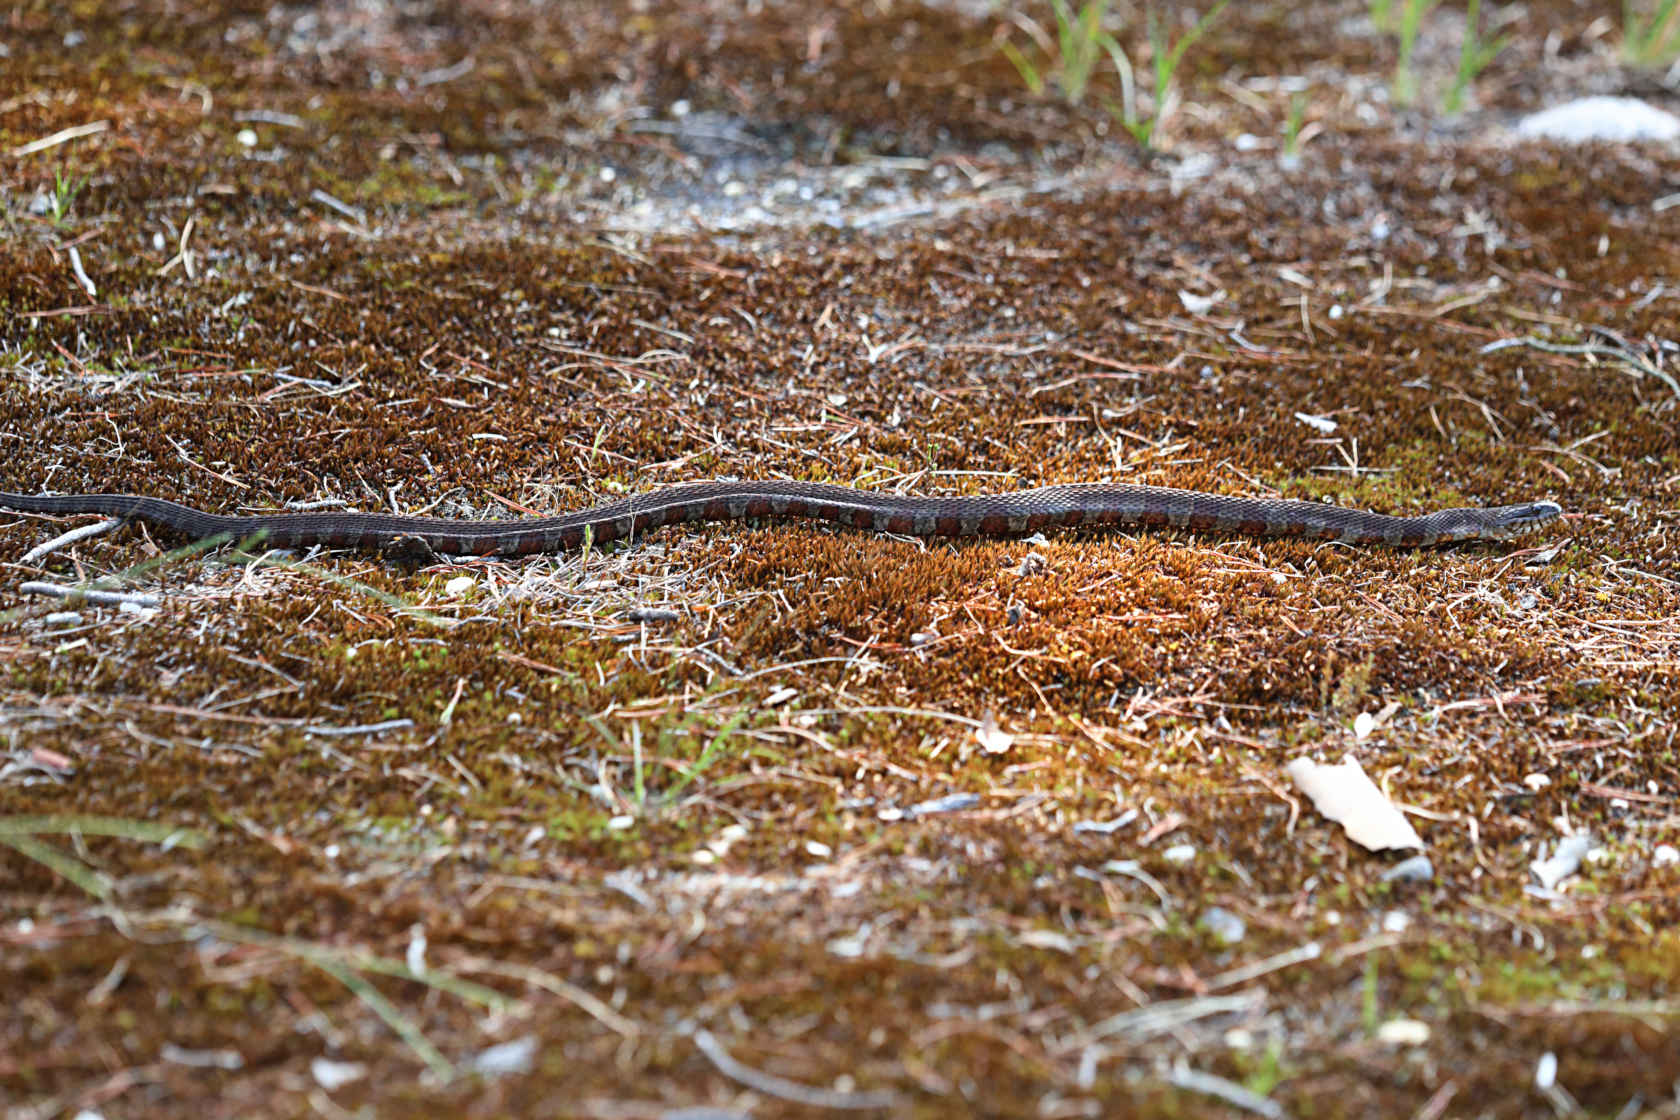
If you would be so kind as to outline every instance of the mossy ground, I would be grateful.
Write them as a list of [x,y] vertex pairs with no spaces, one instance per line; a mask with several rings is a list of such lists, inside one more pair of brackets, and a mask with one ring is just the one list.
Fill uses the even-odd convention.
[[[45,831],[0,855],[0,1088],[12,1115],[565,1114],[636,1117],[707,1103],[769,1117],[807,1110],[707,1056],[702,1031],[746,1067],[832,1095],[892,1093],[892,1115],[1205,1115],[1226,1105],[1173,1081],[1178,1064],[1264,1093],[1293,1116],[1552,1115],[1563,1099],[1531,1088],[1540,1055],[1557,1054],[1557,1083],[1593,1114],[1675,1106],[1679,880],[1654,854],[1676,838],[1680,475],[1674,392],[1613,362],[1489,343],[1522,336],[1574,344],[1605,327],[1672,370],[1679,210],[1652,207],[1680,171],[1671,151],[1510,145],[1496,126],[1571,81],[1620,82],[1592,20],[1615,5],[1529,4],[1464,122],[1401,118],[1373,96],[1394,56],[1354,3],[1236,7],[1188,58],[1168,159],[1142,160],[1100,110],[1029,97],[995,44],[1007,24],[940,5],[430,4],[208,8],[23,3],[1,23],[0,489],[143,491],[223,510],[313,500],[449,514],[573,508],[636,488],[721,475],[822,479],[940,494],[1101,477],[1333,500],[1397,512],[1553,497],[1571,516],[1532,540],[1419,552],[1159,534],[925,544],[806,526],[715,525],[579,556],[405,569],[347,554],[289,567],[178,557],[132,579],[165,600],[155,613],[85,607],[68,622],[18,585],[120,572],[171,547],[134,528],[20,565],[53,523],[0,520],[0,816],[93,815],[195,830],[204,847]],[[1312,812],[1281,772],[1290,757],[1351,754],[1419,816],[1436,878],[1408,886]],[[1528,867],[1567,828],[1591,828],[1605,853],[1557,898],[1531,894]],[[1308,75],[1311,136],[1294,171],[1277,164],[1291,75]],[[488,1045],[534,1038],[530,1069],[492,1078],[470,1071]],[[1216,995],[1241,998],[1160,1027],[1111,1016]],[[1248,935],[1226,947],[1199,923],[1213,905],[1244,918]],[[1426,1023],[1427,1041],[1395,1046],[1375,1032],[1395,1017]],[[957,792],[980,798],[960,812],[905,817],[910,806]],[[366,1067],[341,1087],[320,1083],[317,1057]],[[1133,809],[1138,819],[1111,834],[1073,829]],[[74,886],[52,854],[105,876]],[[1358,713],[1388,713],[1362,742],[1350,730]],[[1316,942],[1316,959],[1251,968]],[[1223,294],[1201,315],[1179,293]],[[53,214],[56,179],[82,188]]]

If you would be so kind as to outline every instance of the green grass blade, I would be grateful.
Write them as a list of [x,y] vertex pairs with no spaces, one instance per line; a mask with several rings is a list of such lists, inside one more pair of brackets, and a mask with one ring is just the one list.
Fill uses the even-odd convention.
[[1036,96],[1042,94],[1044,87],[1044,78],[1025,56],[1008,39],[1000,42],[1000,50],[1015,67],[1030,92]]
[[173,847],[201,848],[209,842],[206,836],[192,829],[121,818],[67,814],[60,815],[0,817],[0,837],[32,836],[47,833],[76,833],[117,837],[144,842],[161,843]]
[[336,960],[317,958],[310,962],[339,981],[367,1006],[397,1034],[436,1075],[445,1080],[452,1080],[456,1074],[455,1066],[430,1041],[419,1027],[364,978]]
[[27,857],[35,860],[78,887],[88,894],[106,902],[112,893],[112,884],[108,877],[69,855],[25,835],[0,835],[0,843],[10,847]]

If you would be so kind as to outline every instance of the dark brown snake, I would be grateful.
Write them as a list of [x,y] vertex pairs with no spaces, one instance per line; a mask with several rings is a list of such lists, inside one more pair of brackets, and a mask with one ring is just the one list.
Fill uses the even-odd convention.
[[1411,547],[1454,541],[1500,537],[1559,518],[1562,508],[1549,500],[1488,508],[1451,508],[1408,518],[1306,501],[1237,497],[1154,486],[1119,484],[1069,484],[998,494],[952,497],[907,497],[828,484],[785,481],[711,481],[670,486],[569,514],[545,518],[475,521],[350,512],[281,513],[235,516],[210,513],[163,499],[127,494],[30,495],[0,491],[0,506],[31,513],[108,515],[145,520],[195,541],[220,536],[236,541],[257,537],[268,547],[295,548],[317,545],[364,550],[400,549],[422,544],[437,553],[505,556],[557,551],[633,537],[668,524],[767,517],[808,518],[880,532],[924,536],[1008,536],[1055,528],[1162,527]]

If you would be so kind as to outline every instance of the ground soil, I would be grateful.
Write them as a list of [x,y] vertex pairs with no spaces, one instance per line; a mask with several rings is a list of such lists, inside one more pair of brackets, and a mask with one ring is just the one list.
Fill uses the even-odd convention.
[[[1518,540],[1412,551],[1164,532],[933,543],[802,524],[714,524],[549,559],[407,563],[347,553],[245,558],[129,527],[26,560],[33,545],[87,520],[0,514],[0,1090],[5,1115],[668,1115],[1096,1115],[1511,1116],[1673,1114],[1680,1059],[1677,672],[1680,649],[1680,394],[1673,382],[1680,287],[1680,157],[1665,147],[1516,143],[1516,116],[1579,93],[1631,93],[1676,110],[1676,94],[1616,56],[1620,5],[1543,0],[1493,13],[1511,38],[1455,118],[1437,112],[1455,63],[1463,9],[1433,13],[1417,50],[1422,102],[1401,110],[1387,92],[1396,48],[1357,2],[1232,7],[1184,58],[1176,107],[1143,151],[1103,106],[1122,95],[1110,69],[1080,103],[1027,91],[999,42],[1049,63],[1009,13],[979,4],[654,3],[21,4],[0,13],[0,490],[145,492],[228,512],[303,502],[470,517],[564,510],[671,482],[724,476],[824,480],[917,494],[977,493],[1074,480],[1122,480],[1321,500],[1396,512],[1552,498],[1568,517]],[[1291,759],[1351,757],[1411,816],[1432,866],[1417,882],[1317,813],[1284,771]],[[1596,845],[1579,874],[1547,890],[1530,866],[1582,829]],[[156,604],[96,605],[26,591],[103,578]],[[1111,22],[1147,89],[1145,9],[1113,4]]]

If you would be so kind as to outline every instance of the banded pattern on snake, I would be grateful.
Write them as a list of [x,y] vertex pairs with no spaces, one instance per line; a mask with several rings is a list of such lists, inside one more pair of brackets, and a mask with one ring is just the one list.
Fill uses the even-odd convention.
[[1056,528],[1160,527],[1412,547],[1455,541],[1501,537],[1559,518],[1562,508],[1549,500],[1486,508],[1450,508],[1408,518],[1306,501],[1238,497],[1164,487],[1126,484],[1065,484],[998,494],[950,497],[899,496],[830,484],[786,481],[710,481],[669,486],[573,513],[543,518],[477,521],[352,512],[266,513],[224,516],[154,497],[124,494],[33,495],[0,491],[0,507],[46,514],[98,514],[140,519],[194,540],[220,536],[241,540],[259,535],[266,546],[288,548],[320,546],[378,551],[418,541],[436,553],[506,556],[565,550],[628,538],[674,523],[769,517],[814,519],[878,532],[927,536],[1009,536]]

